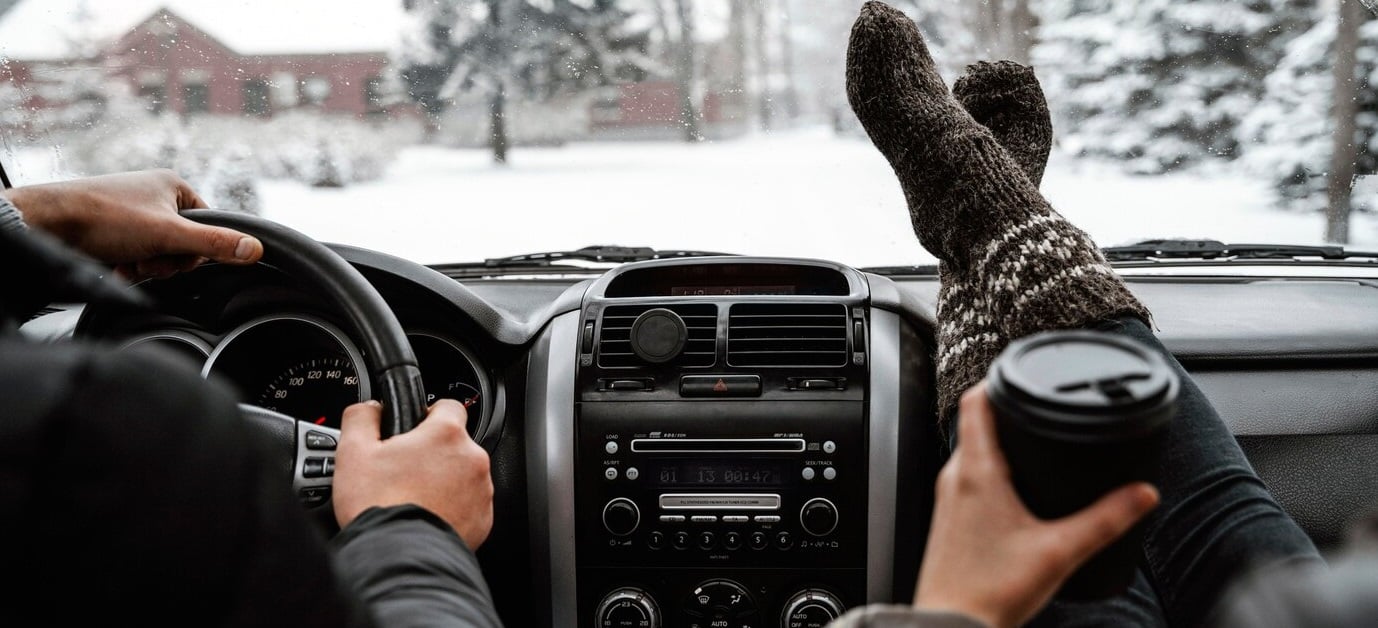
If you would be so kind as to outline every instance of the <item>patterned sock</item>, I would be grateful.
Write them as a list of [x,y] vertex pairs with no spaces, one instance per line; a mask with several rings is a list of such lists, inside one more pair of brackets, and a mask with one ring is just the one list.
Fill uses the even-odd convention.
[[[1042,330],[1081,327],[1128,313],[1149,321],[1148,311],[1131,295],[1087,235],[1059,216],[1039,193],[1033,174],[1043,172],[1036,156],[1047,151],[1026,138],[1039,123],[1015,123],[1017,116],[987,118],[1015,150],[1013,155],[949,93],[938,74],[917,26],[900,12],[880,2],[866,2],[852,30],[847,59],[847,89],[850,104],[874,143],[894,168],[908,203],[914,230],[921,244],[939,258],[943,271],[946,306],[940,306],[939,405],[941,418],[947,419],[963,389],[983,377],[992,357],[1011,340]],[[1000,71],[971,78],[959,87],[979,114],[986,103],[1031,98],[1028,89],[1001,90],[1006,80],[989,80],[1020,73]],[[993,93],[975,89],[983,85],[996,87]],[[957,302],[967,304],[961,314],[955,311]],[[974,96],[977,90],[988,94],[989,100]]]

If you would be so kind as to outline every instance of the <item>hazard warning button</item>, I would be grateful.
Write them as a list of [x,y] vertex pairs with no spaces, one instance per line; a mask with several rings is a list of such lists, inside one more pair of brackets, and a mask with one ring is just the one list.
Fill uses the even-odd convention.
[[755,375],[695,375],[691,376],[682,376],[680,380],[680,394],[684,397],[751,397],[760,396],[762,388],[760,377]]

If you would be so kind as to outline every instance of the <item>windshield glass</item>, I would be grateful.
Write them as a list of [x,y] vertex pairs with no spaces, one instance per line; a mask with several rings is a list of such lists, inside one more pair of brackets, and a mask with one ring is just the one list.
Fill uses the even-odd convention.
[[[606,244],[834,259],[857,267],[932,263],[913,236],[900,186],[853,116],[845,99],[843,63],[858,0],[60,0],[0,0],[0,158],[15,185],[150,167],[171,167],[189,180],[213,206],[259,213],[324,240],[371,248],[430,264]],[[971,61],[1005,58],[1034,64],[1053,111],[1056,142],[1042,189],[1056,208],[1106,246],[1173,237],[1293,244],[1332,242],[1378,249],[1378,91],[1378,19],[1357,0],[985,0],[896,0],[920,24],[949,85]]]

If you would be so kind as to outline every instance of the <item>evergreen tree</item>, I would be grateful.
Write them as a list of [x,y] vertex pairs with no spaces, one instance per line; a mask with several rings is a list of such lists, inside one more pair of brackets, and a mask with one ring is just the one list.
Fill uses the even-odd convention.
[[490,142],[496,162],[505,162],[508,143],[505,115],[507,101],[511,96],[536,101],[578,89],[643,78],[650,69],[659,68],[646,53],[650,30],[633,26],[632,13],[613,0],[411,0],[406,4],[415,21],[399,54],[400,75],[410,97],[420,104],[434,123],[460,94],[478,92],[488,99],[490,119]]
[[1035,48],[1035,64],[1048,81],[1046,87],[1058,119],[1058,132],[1063,146],[1075,154],[1106,157],[1124,161],[1131,171],[1150,173],[1168,171],[1212,158],[1233,159],[1241,154],[1236,128],[1262,96],[1264,78],[1280,59],[1286,42],[1304,30],[1316,0],[1046,0],[1043,4],[1041,43]]
[[[1326,184],[1333,149],[1332,134],[1335,127],[1332,71],[1337,28],[1334,6],[1317,11],[1318,19],[1311,28],[1288,44],[1284,56],[1266,79],[1266,91],[1262,101],[1240,126],[1240,137],[1247,145],[1245,162],[1254,172],[1273,180],[1281,207],[1304,211],[1321,211],[1327,206]],[[1359,44],[1356,55],[1357,113],[1355,117],[1358,152],[1354,165],[1358,176],[1378,174],[1378,82],[1378,20],[1369,18],[1359,26]],[[1355,209],[1378,209],[1378,199],[1357,197],[1353,199]]]

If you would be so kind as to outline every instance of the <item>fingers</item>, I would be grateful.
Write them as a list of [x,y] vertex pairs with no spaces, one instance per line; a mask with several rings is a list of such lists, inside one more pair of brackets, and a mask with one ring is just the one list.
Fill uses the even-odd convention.
[[382,405],[376,401],[371,400],[349,406],[342,415],[341,443],[343,447],[346,442],[353,446],[376,444],[381,440]]
[[259,240],[231,229],[204,225],[178,217],[175,225],[169,228],[161,243],[161,254],[192,255],[207,258],[218,262],[232,264],[251,264],[259,261],[263,253],[263,245]]
[[209,206],[195,191],[188,182],[178,177],[177,194],[177,210],[190,209],[196,209],[209,208]]
[[985,383],[981,382],[967,391],[962,397],[959,408],[958,437],[958,444],[968,455],[984,460],[1003,461],[1003,456],[999,447],[994,412],[987,397]]
[[417,426],[414,431],[435,431],[444,430],[452,433],[447,435],[463,440],[472,439],[467,431],[467,410],[460,402],[450,399],[439,399],[429,409],[426,419]]
[[1082,563],[1127,532],[1144,516],[1156,507],[1159,501],[1159,494],[1151,484],[1140,482],[1121,487],[1107,494],[1088,507],[1074,514],[1052,523],[1060,546],[1068,553],[1068,563],[1074,567]]

